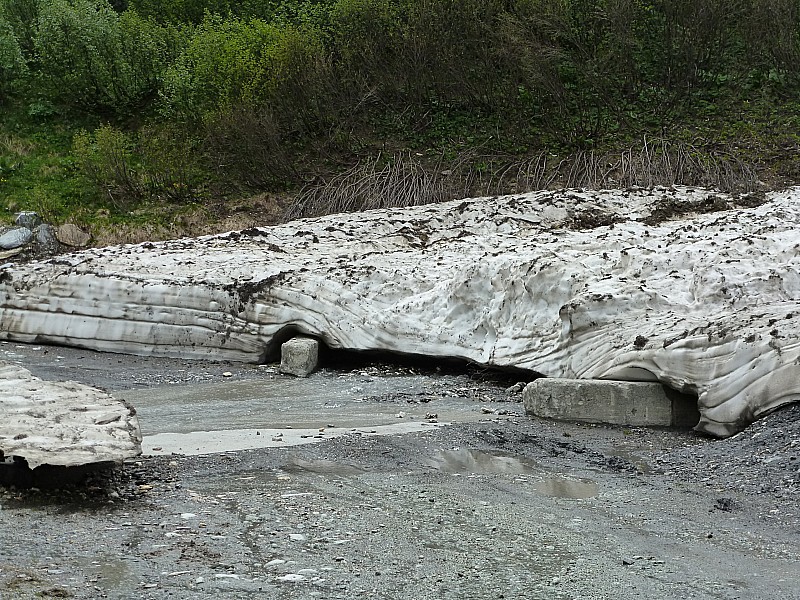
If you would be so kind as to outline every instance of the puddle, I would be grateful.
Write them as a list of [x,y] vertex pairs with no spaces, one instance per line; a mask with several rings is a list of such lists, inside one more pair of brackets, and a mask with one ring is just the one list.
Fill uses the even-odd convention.
[[88,558],[82,558],[77,560],[80,570],[84,570],[92,575],[92,579],[97,590],[101,589],[106,591],[117,590],[130,581],[130,568],[125,561],[115,557],[105,555],[100,557]]
[[323,459],[317,460],[308,460],[292,457],[287,463],[280,468],[281,471],[294,474],[301,473],[309,473],[332,477],[343,477],[359,475],[365,472],[365,469],[356,466]]
[[466,449],[441,451],[434,457],[426,461],[426,465],[447,473],[498,474],[523,474],[532,472],[538,467],[534,461],[501,453],[495,453]]
[[332,428],[321,431],[317,428],[255,429],[233,429],[179,433],[164,433],[153,435],[145,435],[142,444],[143,453],[151,455],[168,455],[172,453],[187,455],[200,455],[261,448],[284,448],[292,446],[315,443],[343,436],[372,436],[391,435],[424,431],[447,425],[447,422],[433,423],[425,421],[406,421],[398,423],[361,428]]
[[535,486],[536,491],[541,494],[549,497],[575,499],[584,499],[597,496],[598,492],[598,486],[594,481],[587,479],[568,479],[563,477],[553,476],[538,482]]

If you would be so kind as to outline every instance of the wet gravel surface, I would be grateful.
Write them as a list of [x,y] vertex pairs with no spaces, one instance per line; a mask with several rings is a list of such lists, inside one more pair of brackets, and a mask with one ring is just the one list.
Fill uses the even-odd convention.
[[[510,381],[477,373],[429,373],[430,385],[419,394],[434,413],[437,393],[457,380],[464,402],[485,413],[485,420],[394,436],[350,435],[310,445],[195,456],[142,457],[117,469],[92,474],[85,483],[56,490],[0,488],[0,598],[542,598],[717,598],[800,599],[800,458],[800,406],[782,408],[729,440],[714,440],[685,431],[579,425],[526,418]],[[18,361],[41,377],[78,380],[116,390],[170,383],[194,383],[260,375],[258,367],[123,357],[64,349],[0,344],[0,359]],[[406,393],[374,395],[365,390],[365,401],[402,407],[415,400]],[[358,368],[399,375],[408,367],[363,366]]]

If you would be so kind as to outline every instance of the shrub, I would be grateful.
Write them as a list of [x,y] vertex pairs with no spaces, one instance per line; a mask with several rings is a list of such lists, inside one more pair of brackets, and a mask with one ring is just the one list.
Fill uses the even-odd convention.
[[145,200],[180,202],[193,199],[198,193],[202,176],[198,169],[192,142],[183,129],[166,126],[155,129],[146,126],[138,133],[126,133],[107,124],[90,133],[84,130],[75,135],[73,142],[73,150],[79,169],[104,199],[120,210],[126,210]]
[[34,43],[37,52],[43,89],[54,101],[85,110],[98,110],[123,115],[140,106],[155,95],[162,72],[177,50],[179,34],[176,30],[162,27],[141,18],[134,12],[116,13],[105,0],[47,0],[41,4]]
[[38,18],[39,6],[42,0],[0,0],[0,20],[5,20],[12,30],[26,59],[31,60],[34,54],[34,39]]
[[231,15],[266,18],[271,17],[278,2],[258,0],[129,0],[128,7],[142,15],[163,22],[200,24],[204,19],[207,13],[223,16]]
[[134,143],[130,136],[110,126],[101,126],[91,134],[85,131],[80,132],[74,137],[73,149],[79,169],[116,208],[127,208],[144,197],[144,190],[136,166],[133,149]]
[[246,20],[209,15],[191,38],[185,50],[166,74],[164,93],[168,115],[189,119],[219,111],[226,111],[237,105],[258,105],[271,102],[279,104],[293,103],[293,111],[303,110],[302,95],[309,96],[305,86],[313,83],[324,62],[324,49],[319,35],[313,30],[296,28],[291,26],[279,27],[257,19]]
[[221,179],[241,188],[271,189],[284,188],[300,179],[297,167],[299,150],[287,139],[286,133],[277,122],[270,108],[239,105],[213,115],[206,123],[206,148],[212,165]]
[[0,11],[0,103],[4,102],[7,98],[18,86],[27,73],[27,65],[23,55],[22,50],[14,31],[10,24],[4,19],[4,15]]

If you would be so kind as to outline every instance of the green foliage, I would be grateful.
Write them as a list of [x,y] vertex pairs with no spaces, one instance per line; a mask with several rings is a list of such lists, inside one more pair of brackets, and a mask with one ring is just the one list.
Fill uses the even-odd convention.
[[313,29],[289,26],[279,27],[257,19],[244,20],[234,17],[224,18],[210,14],[195,32],[183,53],[166,74],[164,88],[167,115],[173,118],[188,120],[218,112],[228,112],[239,106],[255,106],[267,104],[287,109],[278,116],[287,123],[310,122],[309,112],[314,112],[313,103],[324,84],[325,58],[321,36]]
[[236,3],[229,0],[129,0],[128,7],[140,14],[163,22],[184,23],[192,23],[197,24],[201,22],[207,12],[213,14],[226,15],[231,12],[233,7]]
[[27,74],[27,65],[20,44],[11,25],[4,17],[0,11],[0,106],[16,88]]
[[103,195],[114,205],[118,207],[130,206],[133,202],[142,198],[144,191],[137,173],[137,166],[134,160],[133,144],[130,136],[121,131],[110,126],[101,126],[91,134],[84,130],[75,134],[73,151],[78,165],[87,178],[103,191]]
[[246,18],[257,18],[265,20],[296,24],[312,22],[314,13],[320,10],[324,12],[327,5],[331,4],[331,0],[294,0],[290,1],[270,0],[130,0],[127,6],[142,15],[154,18],[161,22],[186,23],[199,24],[210,14],[224,17],[231,16]]
[[[472,153],[488,178],[500,155],[598,153],[647,137],[672,135],[695,144],[696,138],[727,142],[746,137],[748,146],[779,148],[800,117],[800,3],[796,0],[215,0],[0,0],[0,108],[26,114],[43,127],[57,127],[56,114],[69,120],[90,118],[73,145],[53,151],[72,157],[61,170],[82,180],[79,197],[92,187],[103,200],[125,211],[146,200],[190,202],[221,183],[229,190],[274,189],[298,186],[314,175],[376,155],[414,149],[426,156],[456,157]],[[5,156],[0,163],[7,184],[30,190],[54,178],[37,179],[27,160]]]
[[156,92],[163,71],[172,60],[178,45],[178,34],[175,30],[159,26],[138,16],[135,12],[116,13],[105,0],[46,0],[40,7],[34,43],[39,65],[39,79],[42,89],[54,102],[85,110],[126,114],[138,107]]
[[73,151],[77,166],[104,199],[119,210],[127,210],[144,201],[154,200],[180,202],[195,199],[200,192],[199,180],[202,176],[191,156],[186,151],[190,141],[180,129],[159,129],[145,128],[138,134],[129,134],[109,125],[102,125],[90,133],[83,129],[74,136]]
[[0,20],[5,20],[12,30],[26,59],[30,60],[34,53],[34,39],[38,17],[39,6],[42,0],[0,0]]
[[70,152],[72,132],[68,127],[50,125],[43,127],[31,121],[24,111],[9,106],[2,109],[3,117],[0,121],[0,216],[4,213],[9,217],[16,211],[25,210],[37,211],[54,223],[62,222],[68,215],[79,216],[94,207],[90,189],[77,170]]

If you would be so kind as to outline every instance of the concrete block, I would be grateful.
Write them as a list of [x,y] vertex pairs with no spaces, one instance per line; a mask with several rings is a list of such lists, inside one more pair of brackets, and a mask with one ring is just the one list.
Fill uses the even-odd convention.
[[522,393],[526,414],[559,420],[634,426],[677,426],[694,427],[699,420],[696,398],[679,393],[658,383],[546,378],[540,378],[527,385]]
[[313,338],[300,336],[291,339],[281,345],[281,359],[280,372],[293,375],[300,377],[306,377],[316,369],[318,365],[319,353],[319,341]]

